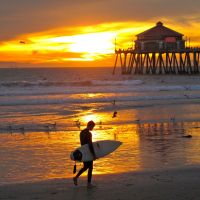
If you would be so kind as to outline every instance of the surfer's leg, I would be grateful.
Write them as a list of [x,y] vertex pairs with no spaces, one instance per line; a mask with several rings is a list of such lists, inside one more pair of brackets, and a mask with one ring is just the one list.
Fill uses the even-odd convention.
[[74,185],[78,185],[78,178],[82,173],[88,169],[88,167],[87,163],[84,162],[83,165],[84,165],[82,169],[81,168],[77,175],[73,178]]
[[83,166],[84,165],[82,169],[80,169],[80,171],[78,173],[75,177],[76,178],[78,178],[82,173],[88,169],[88,165],[87,162],[83,162]]
[[91,183],[92,176],[93,166],[93,161],[89,161],[91,162],[88,162],[88,183]]

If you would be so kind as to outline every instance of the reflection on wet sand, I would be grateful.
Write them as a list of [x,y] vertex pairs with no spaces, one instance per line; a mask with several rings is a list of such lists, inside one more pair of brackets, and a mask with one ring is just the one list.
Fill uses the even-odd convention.
[[[193,159],[195,156],[197,151],[200,149],[198,145],[200,144],[199,136],[195,137],[194,141],[190,139],[192,137],[184,137],[188,139],[184,140],[183,136],[192,135],[194,134],[193,127],[195,123],[183,122],[177,123],[160,123],[148,124],[138,125],[138,134],[140,135],[141,143],[143,144],[143,148],[141,150],[141,158],[143,158],[142,162],[144,166],[152,166],[156,164],[158,166],[176,167],[180,165],[195,164],[199,163],[199,158]],[[149,146],[148,152],[144,150],[147,148],[144,146]],[[193,149],[193,152],[190,150]]]
[[[113,128],[107,128],[111,125],[102,124],[102,129],[97,128],[97,129],[93,131],[93,140],[119,140],[124,143],[114,152],[106,157],[95,161],[94,168],[94,174],[99,174],[116,173],[140,170],[157,169],[165,167],[175,167],[185,165],[193,165],[200,164],[200,155],[196,153],[200,151],[200,136],[199,132],[200,122],[184,122],[168,123],[146,123],[118,125],[113,126]],[[0,168],[1,168],[0,175],[3,181],[1,182],[30,181],[54,178],[72,177],[73,162],[69,159],[69,155],[72,150],[79,146],[79,130],[77,129],[73,131],[60,131],[58,126],[57,131],[48,132],[48,137],[45,132],[30,132],[25,134],[15,133],[11,135],[7,134],[0,134],[1,145],[0,148],[1,159]],[[182,135],[191,134],[193,138],[183,138]]]

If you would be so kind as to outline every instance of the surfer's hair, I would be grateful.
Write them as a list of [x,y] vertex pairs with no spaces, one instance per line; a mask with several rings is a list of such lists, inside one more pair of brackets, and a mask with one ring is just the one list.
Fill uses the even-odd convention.
[[94,128],[95,125],[94,120],[93,122],[92,120],[88,122],[87,125],[88,126],[93,126]]

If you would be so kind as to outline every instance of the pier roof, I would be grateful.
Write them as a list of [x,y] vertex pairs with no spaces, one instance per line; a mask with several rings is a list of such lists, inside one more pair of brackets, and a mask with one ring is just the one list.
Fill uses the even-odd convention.
[[137,36],[142,37],[154,36],[158,36],[163,35],[161,36],[166,36],[179,37],[184,35],[182,34],[177,32],[171,29],[164,26],[162,22],[158,21],[160,22],[157,22],[156,26],[153,27],[139,34],[137,34]]

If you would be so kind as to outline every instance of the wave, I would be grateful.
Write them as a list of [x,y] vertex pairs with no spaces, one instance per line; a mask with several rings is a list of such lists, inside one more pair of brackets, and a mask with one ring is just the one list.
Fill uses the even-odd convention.
[[[92,81],[74,82],[69,85],[69,83],[64,86],[63,87],[63,82],[59,83],[49,82],[44,83],[40,83],[39,87],[4,87],[0,87],[0,96],[19,96],[42,95],[56,95],[71,94],[94,93],[115,93],[113,94],[122,93],[126,93],[130,92],[134,93],[158,92],[189,91],[200,91],[200,85],[164,85],[166,86],[159,85],[155,85],[147,84],[143,83],[138,80],[139,81],[117,81],[113,83],[113,81],[108,81],[102,82],[104,81]],[[20,84],[30,85],[30,82],[26,83],[22,82],[17,82]],[[8,85],[12,85],[10,82]],[[48,85],[50,87],[45,87]],[[95,87],[92,86],[95,85]]]
[[8,82],[0,82],[0,87],[34,87],[39,86],[46,87],[57,86],[55,87],[63,86],[67,86],[72,85],[70,86],[75,85],[73,86],[80,85],[89,85],[93,84],[89,81],[77,82],[66,82],[60,81],[62,82],[56,81],[38,81],[34,82],[30,81],[12,81]]
[[172,100],[189,100],[200,99],[200,94],[193,94],[187,95],[181,94],[161,95],[163,94],[157,95],[153,94],[145,95],[132,96],[131,94],[124,96],[123,94],[119,94],[116,96],[109,96],[103,95],[100,97],[81,97],[77,97],[76,94],[73,98],[71,95],[53,96],[55,95],[47,96],[29,96],[25,97],[17,96],[15,98],[11,97],[5,97],[1,98],[0,102],[0,106],[8,106],[29,105],[45,105],[58,104],[56,105],[63,104],[74,104],[95,103],[109,103],[111,106],[111,101],[112,103],[114,98],[116,102],[122,102],[120,103],[127,102],[140,102],[142,101],[147,102],[161,100],[159,101]]
[[108,86],[115,85],[138,85],[143,84],[143,81],[139,80],[120,80],[122,81],[114,80],[111,81],[107,80],[96,80],[88,81],[90,80],[78,81],[44,81],[38,80],[40,81],[11,81],[7,82],[7,81],[0,82],[0,87],[39,87],[50,87],[55,86],[53,87],[66,86],[101,86],[110,85]]
[[109,85],[116,85],[114,86],[119,85],[117,86],[123,85],[121,86],[126,85],[139,85],[143,84],[143,81],[141,80],[123,80],[117,81],[119,80],[111,81],[107,80],[101,81],[96,80],[92,81],[93,86],[94,85],[98,85],[100,86],[100,85],[104,86]]

